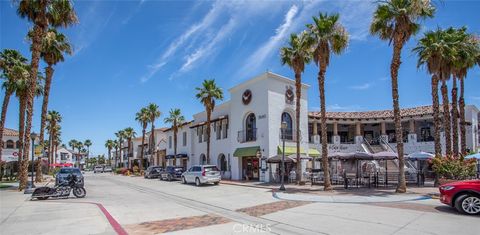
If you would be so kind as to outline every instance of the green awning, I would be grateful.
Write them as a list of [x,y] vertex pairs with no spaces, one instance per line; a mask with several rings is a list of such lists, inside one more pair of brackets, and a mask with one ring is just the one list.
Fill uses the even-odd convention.
[[233,154],[234,157],[245,157],[256,156],[258,150],[259,152],[260,148],[259,146],[255,146],[251,147],[237,148]]
[[[287,155],[296,154],[296,146],[285,146],[285,154]],[[320,156],[320,154],[318,150],[313,148],[309,148],[308,151],[308,156],[311,157],[316,157]],[[282,147],[278,145],[277,154],[282,154]],[[307,155],[307,152],[302,148],[300,148],[300,153],[306,155]]]

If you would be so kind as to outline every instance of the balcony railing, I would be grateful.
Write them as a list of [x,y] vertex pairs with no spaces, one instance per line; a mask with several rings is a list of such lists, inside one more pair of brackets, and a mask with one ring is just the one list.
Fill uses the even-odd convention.
[[239,143],[249,142],[252,141],[256,141],[257,139],[257,129],[255,128],[247,130],[239,131],[238,130],[238,134],[237,139]]

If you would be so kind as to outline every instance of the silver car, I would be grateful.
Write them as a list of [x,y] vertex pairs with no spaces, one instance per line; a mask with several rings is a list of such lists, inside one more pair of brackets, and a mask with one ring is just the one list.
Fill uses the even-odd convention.
[[218,166],[212,165],[195,165],[197,166],[193,166],[188,170],[182,174],[182,183],[186,184],[189,183],[195,183],[197,187],[198,186],[208,183],[214,183],[212,184],[218,185],[221,179],[220,172],[217,167]]

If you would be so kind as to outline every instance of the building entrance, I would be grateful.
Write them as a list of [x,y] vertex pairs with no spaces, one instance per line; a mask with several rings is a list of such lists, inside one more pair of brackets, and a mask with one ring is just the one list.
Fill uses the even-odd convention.
[[259,180],[260,173],[259,168],[259,158],[255,157],[243,157],[242,161],[242,165],[243,179],[246,180]]

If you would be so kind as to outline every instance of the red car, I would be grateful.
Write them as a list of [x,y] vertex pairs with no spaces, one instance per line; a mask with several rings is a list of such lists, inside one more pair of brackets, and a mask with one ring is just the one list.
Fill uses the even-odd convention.
[[455,208],[460,212],[466,214],[472,215],[476,215],[480,214],[480,180],[469,180],[465,181],[461,181],[450,183],[444,184],[439,187],[440,194],[440,201],[445,204],[446,204]]

